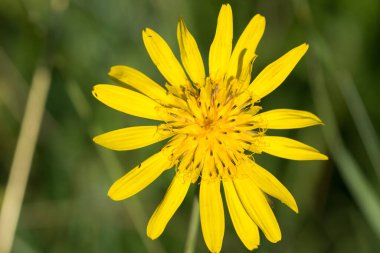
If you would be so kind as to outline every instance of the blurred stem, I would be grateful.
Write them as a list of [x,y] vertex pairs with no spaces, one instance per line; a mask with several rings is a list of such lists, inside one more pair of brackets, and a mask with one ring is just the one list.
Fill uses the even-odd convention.
[[184,253],[191,253],[195,252],[195,248],[198,231],[199,223],[199,207],[198,194],[195,194],[194,196],[192,210],[190,219],[189,226],[186,243],[185,246]]
[[341,73],[336,73],[336,79],[341,81],[337,83],[343,95],[346,99],[347,106],[351,113],[353,117],[354,121],[369,157],[369,159],[375,169],[378,179],[380,180],[380,146],[378,141],[379,139],[377,134],[368,115],[363,102],[357,89],[352,77],[348,72],[345,71]]
[[380,238],[380,220],[378,220],[380,208],[380,200],[366,178],[363,174],[359,166],[354,159],[343,143],[338,128],[336,120],[332,107],[331,100],[327,91],[321,67],[317,64],[313,64],[314,68],[309,71],[310,82],[313,84],[313,92],[315,103],[319,112],[328,123],[328,127],[323,127],[323,132],[330,152],[342,177],[356,202],[371,226],[378,238]]
[[350,73],[344,70],[340,71],[336,68],[332,56],[333,55],[326,43],[320,35],[316,33],[315,45],[318,47],[319,53],[318,57],[335,80],[335,83],[340,90],[346,103],[348,110],[350,113],[361,138],[365,149],[376,174],[378,180],[380,181],[380,146],[378,140],[378,136],[367,112],[362,99],[356,87],[357,87]]
[[308,26],[308,30],[312,31],[313,43],[315,48],[318,52],[317,57],[326,68],[335,80],[334,84],[336,85],[341,92],[361,138],[365,149],[367,153],[378,180],[380,181],[380,155],[380,148],[379,139],[375,129],[366,110],[362,99],[356,87],[357,87],[350,73],[343,69],[339,69],[334,61],[334,55],[323,37],[318,32],[316,28],[313,24],[313,18],[308,1],[302,0],[293,0],[296,16]]
[[308,1],[302,0],[292,0],[296,15],[308,26],[308,30],[312,31],[313,44],[316,51],[313,67],[309,72],[310,81],[313,85],[313,93],[316,107],[320,111],[320,115],[324,118],[327,126],[323,129],[326,142],[341,176],[366,219],[374,231],[377,237],[380,238],[380,222],[379,218],[380,206],[380,199],[375,190],[371,186],[370,181],[363,173],[360,167],[344,144],[338,128],[338,123],[335,116],[332,103],[333,99],[330,99],[324,79],[323,68],[319,65],[319,61],[335,80],[332,84],[337,85],[340,90],[362,138],[363,143],[376,173],[380,179],[379,157],[380,151],[377,134],[374,128],[351,76],[347,71],[339,71],[334,60],[334,54],[324,39],[313,24],[313,19]]
[[38,65],[34,73],[33,78],[26,105],[25,113],[22,121],[20,133],[17,143],[16,148],[11,167],[8,181],[6,186],[2,208],[0,214],[0,253],[7,253],[11,251],[23,201],[30,172],[33,157],[43,116],[45,104],[51,80],[51,72],[45,65]]

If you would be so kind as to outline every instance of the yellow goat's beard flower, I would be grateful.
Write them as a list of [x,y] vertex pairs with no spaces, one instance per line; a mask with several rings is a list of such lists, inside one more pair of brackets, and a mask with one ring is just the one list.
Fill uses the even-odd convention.
[[294,211],[298,212],[297,204],[287,189],[270,173],[255,163],[252,157],[263,152],[283,158],[298,160],[324,160],[328,158],[311,147],[289,138],[266,135],[266,129],[292,129],[321,124],[320,119],[309,112],[287,109],[280,109],[259,113],[261,107],[257,105],[258,101],[278,87],[286,78],[307,50],[309,45],[303,44],[293,49],[268,66],[251,82],[250,76],[256,48],[265,28],[265,18],[259,15],[253,17],[232,51],[233,25],[231,6],[223,5],[219,14],[215,37],[209,52],[209,76],[206,77],[203,62],[195,40],[186,27],[183,20],[179,21],[177,33],[182,63],[186,73],[167,44],[157,33],[150,29],[144,29],[143,34],[144,43],[152,60],[167,81],[164,88],[137,70],[126,66],[113,66],[108,76],[128,86],[124,87],[104,84],[94,86],[93,94],[96,98],[110,107],[128,114],[163,122],[157,126],[142,126],[123,128],[94,137],[95,142],[105,147],[115,150],[128,150],[140,148],[170,138],[167,144],[158,152],[137,166],[113,184],[107,194],[114,200],[123,200],[141,191],[165,171],[175,166],[176,172],[164,198],[148,222],[147,233],[150,238],[154,239],[160,236],[170,219],[182,202],[191,184],[200,181],[200,214],[203,237],[210,252],[217,252],[221,250],[225,226],[224,211],[220,189],[222,183],[228,208],[235,230],[246,247],[251,250],[259,246],[259,227],[270,242],[278,242],[281,238],[281,231],[265,195],[270,195],[280,200]]

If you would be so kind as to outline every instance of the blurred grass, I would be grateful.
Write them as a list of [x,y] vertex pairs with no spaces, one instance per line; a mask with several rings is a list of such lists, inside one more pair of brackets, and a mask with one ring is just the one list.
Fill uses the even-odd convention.
[[[128,1],[48,0],[23,1],[1,0],[0,6],[0,204],[2,200],[9,173],[31,80],[38,60],[41,56],[49,58],[52,80],[44,117],[14,243],[13,252],[159,252],[180,252],[184,249],[192,203],[192,193],[187,197],[159,240],[153,242],[145,236],[145,227],[150,216],[163,196],[174,172],[169,171],[137,196],[123,202],[112,202],[106,195],[108,188],[114,180],[157,150],[160,145],[134,151],[119,153],[96,147],[91,137],[102,132],[123,127],[152,123],[148,121],[121,114],[106,107],[91,97],[91,87],[97,83],[108,83],[107,72],[111,65],[123,64],[135,67],[162,84],[163,80],[145,52],[141,37],[141,29],[150,27],[161,33],[178,55],[176,40],[176,23],[181,15],[196,38],[205,60],[214,34],[216,19],[221,1],[194,1],[154,0]],[[379,52],[380,33],[377,27],[380,21],[380,2],[372,0],[307,1],[303,0],[275,1],[234,0],[229,3],[233,6],[235,39],[255,13],[262,13],[267,19],[267,28],[259,48],[253,71],[255,75],[266,65],[293,47],[306,41],[310,43],[310,51],[280,88],[263,101],[264,110],[281,107],[307,110],[318,113],[325,122],[326,126],[278,133],[296,138],[324,150],[329,148],[330,162],[293,162],[263,155],[256,158],[281,180],[294,194],[300,208],[300,215],[295,215],[278,201],[273,200],[274,208],[283,232],[283,240],[274,246],[263,238],[259,252],[378,252],[378,203],[380,192],[378,169],[378,137],[376,130],[380,129],[380,116],[378,112],[379,76]],[[233,230],[228,214],[226,217],[227,224],[223,252],[247,252]],[[199,233],[195,252],[207,252],[202,237]],[[318,79],[327,86],[325,93],[313,85]],[[340,135],[342,140],[338,146],[331,146],[331,142]],[[354,99],[344,92],[357,92]],[[349,154],[348,158],[341,160],[342,152]],[[330,133],[326,142],[322,137],[324,133]],[[327,107],[326,99],[330,99],[331,107]],[[335,121],[326,113],[328,109]]]

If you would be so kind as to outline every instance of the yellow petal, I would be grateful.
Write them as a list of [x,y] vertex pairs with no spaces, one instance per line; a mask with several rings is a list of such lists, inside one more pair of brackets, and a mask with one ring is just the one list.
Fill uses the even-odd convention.
[[265,18],[260,15],[255,15],[251,20],[241,35],[232,53],[231,58],[229,64],[227,75],[230,76],[235,77],[244,83],[250,81],[251,69],[251,61],[255,58],[255,54],[257,46],[264,32],[265,28]]
[[159,103],[164,103],[168,100],[165,89],[148,77],[139,71],[130,67],[126,66],[112,66],[108,74],[111,79],[115,79],[130,86],[151,98]]
[[201,225],[203,237],[208,248],[212,252],[220,252],[221,250],[224,233],[225,224],[224,215],[223,205],[220,190],[220,181],[213,182],[201,182],[200,191],[200,215]]
[[168,154],[164,151],[160,151],[143,162],[139,165],[134,168],[125,175],[113,183],[111,187],[108,192],[108,196],[112,199],[116,201],[122,200],[130,197],[142,190],[157,178],[164,171],[171,167],[171,162],[168,158]]
[[100,84],[94,86],[92,93],[98,100],[110,107],[116,110],[132,115],[145,118],[157,120],[161,120],[161,119],[156,108],[160,108],[160,105],[151,99],[137,92],[128,89],[113,85]]
[[159,70],[169,83],[176,87],[186,86],[190,84],[183,69],[168,45],[161,36],[154,31],[148,28],[143,31],[143,40],[146,48],[153,62]]
[[223,185],[225,193],[226,200],[230,216],[233,223],[235,229],[239,237],[246,247],[250,250],[257,248],[260,243],[259,231],[257,226],[249,216],[245,210],[236,192],[235,187],[232,181],[223,181]]
[[173,133],[166,131],[160,131],[158,126],[139,126],[135,127],[130,127],[111,131],[97,136],[92,140],[96,143],[107,148],[120,151],[123,150],[130,150],[139,148],[150,145],[157,142],[161,141],[173,135]]
[[253,117],[253,120],[257,122],[255,125],[257,128],[272,129],[288,129],[301,128],[315,125],[322,124],[322,121],[315,115],[311,113],[306,111],[286,109],[277,109],[258,114]]
[[270,206],[261,190],[257,187],[251,179],[247,178],[240,179],[236,179],[233,181],[240,200],[244,207],[246,211],[251,218],[261,229],[268,240],[274,243],[281,240],[281,232],[279,226]]
[[232,48],[233,28],[232,10],[229,4],[223,4],[218,17],[216,32],[213,42],[210,48],[209,57],[209,74],[211,79],[215,81],[219,80],[224,77],[229,63]]
[[298,208],[295,200],[291,193],[287,190],[285,186],[280,182],[271,173],[254,162],[250,161],[245,170],[249,176],[253,181],[261,190],[270,195],[278,199],[285,204],[295,212],[298,213]]
[[259,100],[270,93],[278,87],[286,78],[291,72],[302,57],[308,49],[308,44],[303,44],[291,50],[287,53],[266,67],[254,80],[249,87],[249,89],[255,101]]
[[188,30],[182,18],[180,20],[177,27],[177,37],[179,45],[181,57],[182,62],[185,68],[193,83],[200,85],[204,84],[205,77],[205,73],[203,61],[196,42],[192,35]]
[[170,219],[176,211],[183,201],[189,188],[190,184],[190,180],[185,180],[182,175],[176,174],[164,197],[164,198],[153,214],[149,221],[147,228],[147,235],[152,239],[156,239],[161,235]]
[[329,158],[322,154],[316,149],[298,141],[284,137],[274,136],[261,136],[259,142],[260,140],[260,147],[256,147],[269,154],[283,158],[295,160],[326,160]]

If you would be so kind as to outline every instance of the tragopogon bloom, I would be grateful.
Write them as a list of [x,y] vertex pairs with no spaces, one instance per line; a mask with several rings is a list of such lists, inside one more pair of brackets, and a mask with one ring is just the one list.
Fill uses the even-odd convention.
[[259,113],[261,107],[257,105],[258,101],[276,89],[286,78],[307,50],[309,45],[303,44],[293,49],[269,65],[251,82],[251,74],[252,64],[256,56],[255,51],[265,29],[265,18],[259,15],[253,17],[232,50],[233,24],[231,7],[223,4],[218,17],[216,33],[209,52],[209,75],[206,76],[203,62],[196,42],[184,24],[183,20],[179,20],[177,33],[183,68],[165,41],[155,32],[148,28],[143,31],[143,41],[152,60],[167,81],[164,88],[137,70],[126,66],[115,66],[110,69],[109,76],[125,85],[125,87],[105,84],[96,85],[93,90],[93,95],[102,102],[112,108],[131,115],[161,121],[160,125],[129,127],[109,132],[95,137],[94,141],[102,146],[115,150],[128,150],[140,148],[170,138],[161,150],[134,168],[114,183],[107,194],[114,200],[122,200],[130,197],[143,189],[168,169],[175,167],[176,172],[164,198],[152,216],[147,227],[147,235],[153,239],[159,237],[184,198],[191,184],[200,183],[200,214],[203,237],[210,252],[220,252],[222,245],[225,224],[224,211],[220,189],[222,183],[228,208],[235,230],[246,247],[251,250],[259,245],[259,227],[270,242],[278,242],[281,238],[281,231],[265,194],[271,195],[284,203],[294,211],[298,212],[297,204],[287,189],[272,175],[253,161],[254,156],[263,152],[286,159],[303,160],[324,160],[328,158],[311,147],[289,138],[266,135],[266,129],[292,129],[321,124],[320,119],[309,112],[287,109],[279,109]]

